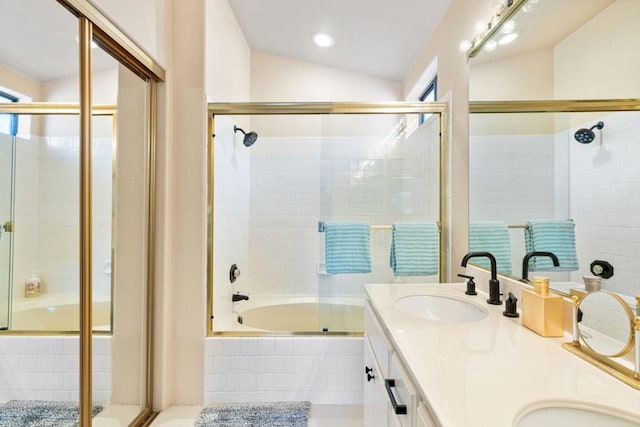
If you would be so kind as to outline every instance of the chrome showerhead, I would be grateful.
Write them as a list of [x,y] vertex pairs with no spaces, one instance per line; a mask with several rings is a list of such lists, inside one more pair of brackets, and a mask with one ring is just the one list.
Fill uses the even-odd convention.
[[252,131],[247,133],[242,129],[234,125],[234,133],[236,133],[239,131],[244,135],[243,142],[243,144],[247,147],[249,147],[255,143],[258,137],[257,133]]
[[574,137],[576,141],[582,144],[589,144],[595,140],[595,134],[593,131],[594,127],[600,130],[604,128],[604,123],[601,121],[595,125],[588,129],[584,128],[580,129],[575,132]]

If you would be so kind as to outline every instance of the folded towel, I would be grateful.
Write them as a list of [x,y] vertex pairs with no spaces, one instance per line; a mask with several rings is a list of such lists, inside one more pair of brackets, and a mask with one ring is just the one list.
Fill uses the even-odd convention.
[[531,257],[529,264],[529,271],[575,271],[579,269],[575,239],[575,224],[570,220],[531,220],[525,222],[525,243],[527,252],[536,251],[546,251],[551,252],[557,256],[560,264],[559,268],[554,266],[552,260],[547,257]]
[[390,254],[390,265],[392,268],[395,276],[428,276],[437,274],[439,267],[439,237],[438,228],[435,223],[394,223],[392,226],[392,240]]
[[[507,225],[506,223],[497,221],[475,221],[469,223],[469,252],[490,252],[496,259],[497,271],[501,273],[508,274],[512,273],[510,237]],[[485,258],[474,258],[473,263],[481,266],[485,268],[490,268],[490,261]]]
[[356,273],[367,273],[371,272],[370,246],[370,227],[369,223],[363,222],[327,222],[325,232],[325,251],[326,273],[331,274]]

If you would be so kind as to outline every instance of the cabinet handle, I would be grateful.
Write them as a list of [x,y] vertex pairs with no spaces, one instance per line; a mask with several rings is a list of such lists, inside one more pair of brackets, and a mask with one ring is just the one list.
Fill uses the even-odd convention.
[[393,408],[395,413],[401,415],[407,414],[407,409],[406,405],[402,405],[398,404],[392,391],[391,388],[395,387],[395,379],[385,379],[385,387]]
[[375,377],[375,376],[368,373],[367,374],[367,380],[368,382],[376,378]]
[[373,372],[373,368],[369,368],[368,366],[365,366],[365,374],[367,374],[371,372]]

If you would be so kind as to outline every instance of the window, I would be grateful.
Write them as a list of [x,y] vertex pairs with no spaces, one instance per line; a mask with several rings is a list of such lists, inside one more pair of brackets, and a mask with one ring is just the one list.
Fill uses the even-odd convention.
[[[3,133],[14,136],[17,135],[18,125],[18,116],[15,114],[0,114],[0,133]],[[9,94],[5,92],[0,91],[0,103],[18,102],[18,98]]]
[[[435,102],[437,98],[437,75],[427,86],[426,88],[420,96],[418,101],[425,102]],[[420,114],[419,119],[419,124],[422,124],[430,114]]]

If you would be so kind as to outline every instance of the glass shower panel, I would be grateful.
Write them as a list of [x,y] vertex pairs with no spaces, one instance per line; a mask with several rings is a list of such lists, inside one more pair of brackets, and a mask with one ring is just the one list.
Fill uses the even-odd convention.
[[[318,292],[322,309],[319,311],[321,330],[338,332],[363,331],[362,317],[349,307],[362,305],[364,297],[363,285],[371,283],[412,282],[439,282],[438,268],[428,275],[395,276],[390,264],[390,254],[392,231],[391,226],[395,223],[430,223],[437,228],[439,221],[440,187],[440,123],[438,114],[430,114],[423,125],[418,124],[418,115],[373,114],[369,115],[331,115],[322,117],[322,135],[320,139],[320,193],[319,222],[361,221],[370,224],[370,243],[371,273],[327,274],[324,233],[319,235]],[[439,261],[437,254],[433,254],[432,264],[437,266]],[[435,234],[436,244],[439,237]]]
[[[11,135],[0,133],[0,330],[5,330],[9,328],[11,304],[11,288],[13,219],[13,175],[15,159],[15,138]],[[0,117],[9,115],[0,115]]]

